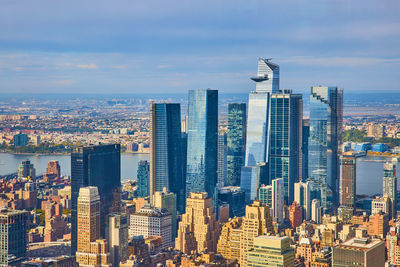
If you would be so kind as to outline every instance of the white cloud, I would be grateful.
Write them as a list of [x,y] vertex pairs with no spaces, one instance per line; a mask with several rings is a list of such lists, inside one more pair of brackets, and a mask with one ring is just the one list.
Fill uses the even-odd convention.
[[324,66],[328,67],[345,66],[351,67],[360,66],[374,65],[379,64],[400,64],[400,58],[388,58],[366,57],[291,57],[293,58],[288,58],[280,60],[281,63],[292,63],[301,65],[314,66]]
[[98,69],[98,66],[95,64],[93,63],[89,63],[91,64],[77,64],[75,67],[79,69]]

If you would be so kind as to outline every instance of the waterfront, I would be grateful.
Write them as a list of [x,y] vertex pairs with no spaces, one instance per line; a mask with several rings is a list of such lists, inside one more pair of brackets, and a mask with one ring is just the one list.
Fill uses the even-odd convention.
[[[365,194],[370,195],[382,193],[383,164],[387,159],[380,157],[374,157],[369,156],[357,158],[357,194]],[[39,175],[46,171],[48,161],[53,160],[58,160],[61,166],[62,175],[70,175],[70,155],[25,155],[5,153],[0,153],[0,175],[3,175],[16,172],[18,165],[24,160],[29,159],[34,165],[36,169],[36,173]],[[137,165],[140,160],[149,160],[149,154],[131,154],[125,153],[121,155],[121,179],[136,179]],[[396,168],[400,168],[399,162]]]
[[[20,154],[0,153],[0,175],[11,174],[9,173],[17,172],[18,165],[24,160],[29,159],[33,163],[36,170],[36,174],[40,175],[46,172],[48,161],[55,160],[59,161],[61,167],[61,171],[62,175],[70,175],[70,155],[24,155]],[[121,179],[136,179],[137,167],[139,160],[149,160],[149,154],[133,154],[125,153],[121,155]]]

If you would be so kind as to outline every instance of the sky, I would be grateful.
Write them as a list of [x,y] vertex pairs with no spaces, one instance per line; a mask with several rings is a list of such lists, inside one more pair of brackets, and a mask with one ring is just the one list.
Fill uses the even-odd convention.
[[338,86],[348,92],[400,91],[400,1],[372,0],[281,0],[277,1],[265,0],[156,0],[80,0],[57,1],[51,0],[0,0],[0,93],[41,93],[104,94],[185,93],[188,89],[209,88],[217,89],[224,93],[245,93],[255,89],[255,84],[248,78],[256,74],[258,57],[271,58],[280,65],[281,87],[300,92],[308,92],[313,85]]

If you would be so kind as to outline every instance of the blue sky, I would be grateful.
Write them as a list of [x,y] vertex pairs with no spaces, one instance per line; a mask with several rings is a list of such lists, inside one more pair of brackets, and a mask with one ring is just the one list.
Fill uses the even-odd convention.
[[336,85],[348,91],[400,91],[400,1],[352,0],[320,0],[310,1],[282,0],[278,1],[256,0],[210,0],[193,1],[177,0],[143,1],[135,0],[107,1],[103,0],[67,1],[41,0],[0,0],[0,93],[170,93],[179,93],[198,88],[213,88],[225,93],[245,93],[255,88],[249,77],[256,73],[257,57],[270,57],[281,66],[281,87],[307,93],[312,85]]

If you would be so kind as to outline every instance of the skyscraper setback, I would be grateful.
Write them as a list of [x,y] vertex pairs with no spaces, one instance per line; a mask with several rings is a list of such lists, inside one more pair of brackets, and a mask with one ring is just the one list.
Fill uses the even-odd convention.
[[246,110],[246,103],[232,103],[228,105],[228,120],[227,143],[227,174],[226,185],[233,186],[240,186],[241,169],[244,165],[245,159],[246,137],[246,127],[247,123]]
[[164,186],[169,191],[177,195],[177,207],[180,212],[184,212],[185,194],[185,182],[184,177],[181,129],[181,123],[180,104],[174,103],[152,103],[150,107],[151,121],[151,148],[150,181],[149,186],[150,196],[153,196],[155,191],[163,191]]
[[112,144],[110,145],[105,145],[82,147],[77,148],[71,155],[71,204],[72,208],[71,213],[71,219],[72,223],[71,232],[71,249],[74,254],[77,247],[77,202],[80,188],[88,186],[97,186],[101,202],[100,231],[102,237],[106,237],[106,225],[108,222],[108,215],[115,212],[119,212],[120,208],[120,188],[121,184],[120,165],[120,144]]
[[321,199],[321,205],[324,209],[328,208],[328,200],[334,204],[337,202],[339,166],[339,149],[342,124],[343,91],[335,87],[327,87],[319,86],[311,88],[310,101],[310,129],[308,155],[308,173],[312,184],[312,188],[314,195]]
[[207,192],[209,197],[214,197],[215,186],[217,182],[217,150],[218,128],[218,91],[209,89],[202,89],[198,90],[189,90],[188,130],[187,155],[186,196],[191,192]]

